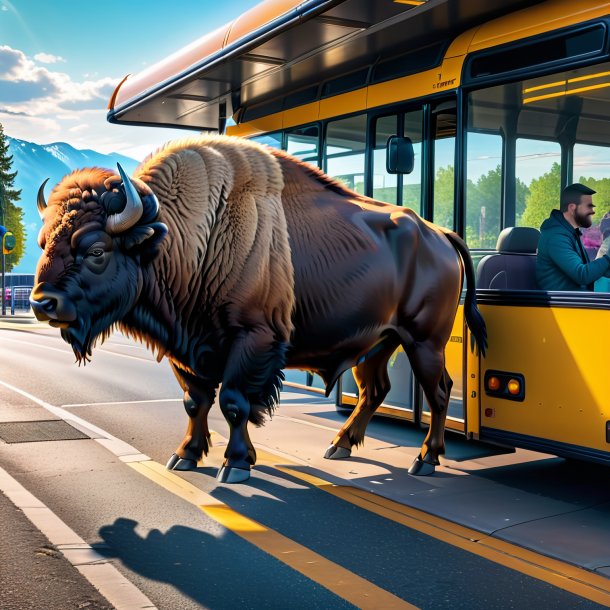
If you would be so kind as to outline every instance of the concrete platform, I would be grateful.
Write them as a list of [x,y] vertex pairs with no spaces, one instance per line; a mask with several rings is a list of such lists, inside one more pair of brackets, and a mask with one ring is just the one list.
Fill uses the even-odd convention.
[[[283,403],[273,421],[264,427],[252,431],[251,436],[257,448],[267,447],[276,453],[280,446],[277,435],[290,436],[290,447],[286,456],[301,462],[301,469],[342,485],[349,484],[477,531],[484,535],[512,543],[546,556],[610,577],[610,500],[609,469],[603,466],[561,459],[554,456],[523,450],[494,456],[488,446],[471,442],[454,433],[447,433],[447,454],[433,476],[413,477],[406,471],[418,453],[425,432],[408,423],[376,417],[371,423],[364,446],[354,451],[348,460],[327,460],[322,458],[325,437],[329,443],[344,418],[336,413],[333,402],[319,395],[297,390],[282,393]],[[291,433],[283,426],[290,423],[289,404],[297,406],[311,426],[298,425],[299,434]],[[321,446],[319,454],[311,456],[311,444]]]

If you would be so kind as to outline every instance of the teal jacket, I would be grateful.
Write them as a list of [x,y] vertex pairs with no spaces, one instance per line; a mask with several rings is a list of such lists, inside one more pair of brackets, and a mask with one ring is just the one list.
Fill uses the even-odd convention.
[[578,291],[593,290],[593,283],[610,271],[610,258],[607,254],[593,261],[589,260],[580,238],[580,230],[573,228],[565,219],[562,213],[558,210],[552,210],[550,217],[541,225],[536,264],[536,277],[539,289],[546,290]]

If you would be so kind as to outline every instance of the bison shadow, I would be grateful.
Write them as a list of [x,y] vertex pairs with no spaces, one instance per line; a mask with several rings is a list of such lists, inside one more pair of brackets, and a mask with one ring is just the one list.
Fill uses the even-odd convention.
[[168,584],[182,595],[192,599],[192,604],[169,591],[160,593],[157,586],[139,586],[158,607],[172,607],[184,610],[204,607],[211,609],[238,608],[246,610],[298,608],[306,609],[349,608],[353,606],[230,532],[218,534],[181,525],[174,525],[164,532],[157,529],[150,530],[147,535],[141,535],[135,530],[139,523],[129,518],[117,518],[113,524],[100,527],[99,534],[103,542],[93,546],[100,554],[121,562],[123,566],[147,580]]
[[[449,607],[463,607],[464,600],[474,604],[497,598],[498,586],[507,587],[512,572],[507,568],[484,560],[347,502],[270,468],[274,476],[255,472],[248,485],[220,486],[211,494],[236,511],[353,572],[388,591],[421,607],[429,605],[432,590],[436,599],[443,599]],[[97,550],[121,562],[126,568],[149,580],[168,584],[193,602],[192,606],[172,597],[172,591],[160,592],[154,584],[143,589],[159,607],[206,608],[278,609],[353,608],[351,604],[229,531],[216,534],[217,526],[202,514],[201,529],[175,524],[165,532],[154,529],[143,535],[136,531],[137,522],[122,517],[98,530],[103,543]],[[446,569],[439,583],[438,566],[440,557],[459,563],[460,570]],[[404,566],[416,567],[417,579],[397,575]],[[479,579],[484,570],[488,577]]]

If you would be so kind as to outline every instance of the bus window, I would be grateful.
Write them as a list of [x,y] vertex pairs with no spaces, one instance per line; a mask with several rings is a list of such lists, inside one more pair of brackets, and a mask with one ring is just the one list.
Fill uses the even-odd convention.
[[[608,220],[605,220],[603,227],[599,225],[606,213],[610,213],[610,147],[594,145],[576,144],[573,151],[573,181],[585,184],[597,192],[593,197],[593,201],[596,207],[593,219],[593,224],[590,228],[582,230],[583,234],[582,241],[591,258],[595,257],[603,239],[608,238]],[[610,292],[610,282],[606,277],[595,283],[595,291]]]
[[527,187],[523,210],[517,209],[516,220],[516,226],[525,226],[540,228],[542,223],[549,215],[552,209],[558,208],[561,188],[561,146],[556,142],[527,139],[519,138],[516,145],[516,178]]
[[319,127],[316,125],[309,126],[286,131],[286,149],[288,153],[314,165],[319,166]]
[[275,132],[253,137],[250,139],[261,144],[264,144],[276,149],[282,149],[282,132]]
[[374,135],[373,165],[372,194],[373,198],[393,204],[398,204],[398,175],[394,174],[389,174],[386,170],[386,144],[389,137],[398,134],[398,115],[392,115],[378,118],[375,122]]
[[326,173],[341,181],[349,188],[364,195],[365,189],[364,179],[365,171],[366,119],[366,115],[358,115],[345,119],[329,122],[327,128],[324,155]]
[[467,142],[466,175],[466,206],[465,223],[466,241],[471,249],[494,249],[501,229],[502,183],[502,138],[498,135],[469,131]]
[[423,118],[423,110],[418,110],[405,113],[404,118],[404,135],[412,140],[415,158],[413,173],[402,176],[403,183],[402,192],[402,205],[408,207],[421,214],[422,210],[421,196],[422,190],[421,180],[422,148]]
[[434,173],[433,222],[446,228],[454,229],[454,175],[456,120],[456,108],[454,102],[440,103],[432,112],[433,123]]

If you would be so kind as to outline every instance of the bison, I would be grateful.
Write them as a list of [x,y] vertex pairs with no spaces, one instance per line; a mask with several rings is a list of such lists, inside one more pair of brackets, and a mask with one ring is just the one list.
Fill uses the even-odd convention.
[[329,394],[341,373],[352,367],[359,389],[359,403],[326,452],[326,458],[344,458],[364,439],[366,426],[390,389],[386,363],[398,346],[403,347],[431,408],[431,425],[410,473],[431,474],[444,450],[444,428],[451,381],[444,365],[444,348],[449,339],[465,273],[468,285],[465,300],[465,318],[480,349],[485,350],[486,330],[475,301],[473,265],[466,245],[456,234],[425,221],[412,211],[363,197],[290,155],[241,139],[221,136],[196,138],[168,145],[140,164],[133,177],[96,167],[70,173],[53,190],[46,205],[43,182],[38,192],[38,208],[44,223],[38,240],[42,251],[30,302],[37,318],[59,329],[80,362],[87,362],[97,341],[105,339],[115,328],[149,346],[160,359],[166,356],[184,392],[184,406],[189,417],[187,432],[166,466],[173,470],[194,469],[211,442],[206,418],[220,386],[219,403],[231,431],[219,482],[247,481],[257,456],[248,434],[248,421],[260,426],[278,403],[284,368],[306,369],[322,376]]

